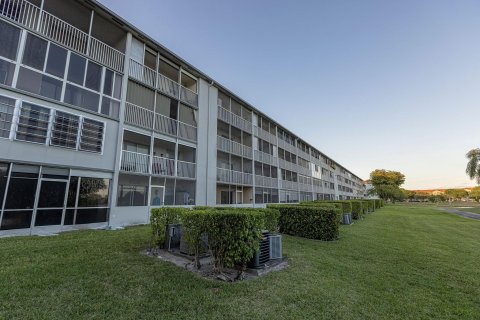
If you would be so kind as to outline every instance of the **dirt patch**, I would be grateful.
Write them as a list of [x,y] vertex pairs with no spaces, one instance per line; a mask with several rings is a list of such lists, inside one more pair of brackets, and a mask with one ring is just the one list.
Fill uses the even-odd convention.
[[144,255],[164,261],[172,263],[181,268],[199,275],[200,276],[207,279],[223,281],[228,282],[232,282],[250,280],[263,276],[269,273],[286,269],[288,266],[288,262],[286,258],[272,260],[265,264],[260,268],[248,268],[242,272],[241,267],[229,268],[224,268],[220,274],[214,271],[212,257],[209,255],[203,255],[200,259],[201,268],[196,270],[193,256],[189,256],[176,251],[170,251],[159,249],[155,249],[153,250],[145,250],[141,252]]

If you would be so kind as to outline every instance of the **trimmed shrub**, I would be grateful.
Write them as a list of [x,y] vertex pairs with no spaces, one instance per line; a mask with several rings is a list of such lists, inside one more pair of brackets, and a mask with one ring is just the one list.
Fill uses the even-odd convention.
[[279,207],[280,215],[279,223],[281,232],[292,235],[313,239],[324,240],[328,241],[337,239],[338,237],[340,220],[342,216],[342,211],[339,209],[330,207],[302,206],[284,206]]
[[231,267],[236,264],[240,264],[246,266],[247,262],[252,258],[259,247],[259,241],[261,238],[264,227],[265,213],[255,210],[243,210],[233,209],[231,210],[210,210],[206,212],[207,217],[208,241],[209,245],[214,261],[214,267],[217,272],[224,267]]
[[200,267],[200,254],[205,252],[205,248],[202,244],[202,238],[204,238],[208,232],[208,210],[201,210],[197,209],[195,210],[190,210],[182,213],[181,219],[183,236],[187,243],[190,253],[194,254],[195,260],[195,266],[198,270]]
[[273,233],[277,233],[279,230],[279,221],[280,213],[278,209],[276,208],[267,208],[265,209],[261,209],[260,212],[263,212],[265,217],[264,222],[264,229],[269,231]]
[[166,230],[169,224],[180,223],[182,214],[192,210],[184,208],[165,207],[163,208],[157,208],[151,209],[150,223],[151,227],[153,244],[163,248],[165,242],[166,236]]
[[367,200],[368,204],[369,212],[374,212],[376,207],[375,206],[375,201],[373,200]]
[[363,201],[351,200],[352,208],[352,218],[356,220],[360,220],[363,216]]

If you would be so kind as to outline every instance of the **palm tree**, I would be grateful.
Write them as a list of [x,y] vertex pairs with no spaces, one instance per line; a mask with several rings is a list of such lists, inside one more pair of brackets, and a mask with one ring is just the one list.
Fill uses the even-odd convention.
[[470,177],[471,180],[476,179],[476,183],[480,185],[480,148],[470,150],[466,155],[466,158],[469,160],[467,164],[466,170],[466,174]]

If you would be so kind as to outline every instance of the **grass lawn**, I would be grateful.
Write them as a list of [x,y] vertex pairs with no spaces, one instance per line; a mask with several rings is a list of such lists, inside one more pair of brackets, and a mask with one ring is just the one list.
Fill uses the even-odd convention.
[[148,227],[135,227],[120,231],[87,231],[67,233],[54,237],[32,237],[0,239],[0,318],[11,319],[201,319],[454,319],[480,319],[480,221],[467,219],[426,207],[390,206],[381,209],[351,226],[341,226],[341,240],[333,242],[322,242],[284,236],[284,253],[289,256],[291,265],[289,269],[252,281],[230,284],[202,279],[180,268],[139,254],[148,244]]

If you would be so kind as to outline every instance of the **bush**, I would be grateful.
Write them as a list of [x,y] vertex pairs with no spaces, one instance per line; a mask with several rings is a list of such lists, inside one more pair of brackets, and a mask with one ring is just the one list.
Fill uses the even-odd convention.
[[207,211],[207,230],[209,247],[212,253],[214,261],[214,268],[218,271],[225,267],[230,267],[238,263],[246,266],[247,262],[252,258],[259,247],[259,241],[262,235],[262,231],[264,228],[265,214],[257,210],[243,210],[233,209],[231,210],[211,210]]
[[325,240],[334,240],[338,238],[339,226],[342,213],[340,209],[329,207],[307,206],[279,206],[280,216],[279,223],[281,232],[288,234],[312,239]]
[[375,201],[373,200],[367,200],[369,211],[370,212],[374,212],[375,210]]
[[183,213],[190,211],[189,209],[183,208],[163,207],[165,208],[157,208],[151,209],[151,213],[150,220],[153,242],[153,244],[163,248],[165,242],[166,236],[166,230],[169,224],[181,223],[181,217]]
[[274,208],[267,208],[265,209],[261,209],[260,212],[263,212],[265,217],[264,222],[264,226],[265,230],[267,230],[273,233],[277,233],[279,230],[279,221],[280,213],[278,209]]
[[201,210],[197,209],[195,210],[190,210],[183,213],[181,219],[183,236],[187,243],[189,248],[195,257],[195,266],[198,270],[200,267],[200,253],[202,253],[202,238],[208,234],[208,210]]
[[363,210],[363,201],[352,200],[351,202],[352,206],[352,218],[356,220],[360,220],[363,216],[364,211]]

